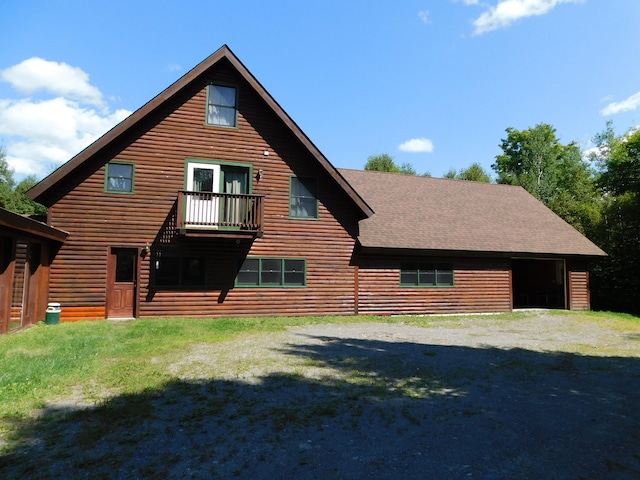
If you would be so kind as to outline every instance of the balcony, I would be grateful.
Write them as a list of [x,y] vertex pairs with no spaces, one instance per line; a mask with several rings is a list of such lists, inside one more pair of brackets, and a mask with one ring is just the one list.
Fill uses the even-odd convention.
[[262,233],[264,206],[264,196],[258,195],[201,192],[185,191],[179,191],[177,207],[177,233],[187,236],[197,236],[233,238],[261,237]]

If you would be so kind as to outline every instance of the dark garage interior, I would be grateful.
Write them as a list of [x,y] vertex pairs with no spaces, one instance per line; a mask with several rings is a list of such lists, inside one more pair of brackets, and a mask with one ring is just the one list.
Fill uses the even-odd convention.
[[538,308],[561,309],[566,308],[566,285],[564,260],[512,259],[512,277],[514,308]]

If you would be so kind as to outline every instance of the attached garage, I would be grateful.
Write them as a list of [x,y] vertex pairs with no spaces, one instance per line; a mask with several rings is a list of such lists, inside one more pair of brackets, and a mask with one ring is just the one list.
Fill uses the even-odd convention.
[[514,308],[540,308],[563,309],[567,308],[566,268],[564,260],[544,259],[512,259],[512,283]]

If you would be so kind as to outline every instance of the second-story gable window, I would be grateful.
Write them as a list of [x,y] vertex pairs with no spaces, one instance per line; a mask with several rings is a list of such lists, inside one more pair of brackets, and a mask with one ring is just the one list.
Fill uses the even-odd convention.
[[106,165],[105,186],[105,191],[112,193],[133,193],[134,185],[134,165],[131,163],[125,163],[111,162]]
[[292,176],[290,182],[290,217],[298,219],[314,219],[318,218],[317,183],[316,179],[310,178],[305,178]]
[[236,105],[237,103],[237,92],[235,88],[226,86],[216,85],[209,85],[207,95],[207,124],[211,125],[229,127],[235,127],[237,123]]

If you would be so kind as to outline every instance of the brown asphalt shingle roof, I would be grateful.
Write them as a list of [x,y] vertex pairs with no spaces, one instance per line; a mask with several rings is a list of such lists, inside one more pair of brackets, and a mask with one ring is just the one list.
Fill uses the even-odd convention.
[[537,254],[603,256],[604,252],[521,187],[369,171],[339,169],[341,173],[375,212],[370,218],[360,221],[359,241],[363,247],[429,250],[460,252],[487,252],[515,254]]

